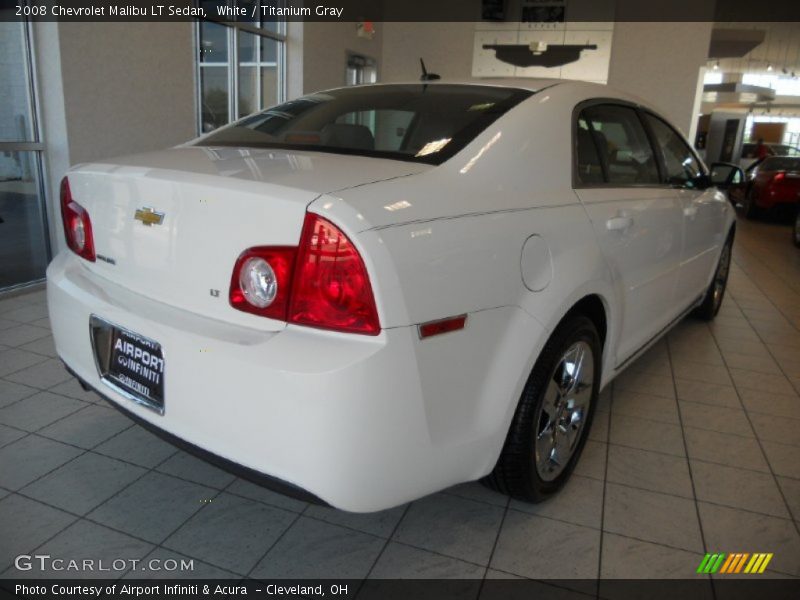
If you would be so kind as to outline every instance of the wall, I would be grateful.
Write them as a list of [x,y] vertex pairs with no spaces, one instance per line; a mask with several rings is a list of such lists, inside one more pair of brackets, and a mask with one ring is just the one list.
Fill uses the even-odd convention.
[[[691,23],[665,23],[615,22],[608,84],[639,96],[657,108],[687,135],[692,131],[692,116],[697,110],[702,84],[699,69],[706,64],[709,43],[713,24],[709,22]],[[384,24],[382,81],[405,81],[419,79],[419,57],[423,56],[429,69],[449,79],[471,78],[475,22],[447,23],[422,23],[388,22]]]
[[617,22],[615,25],[608,84],[641,97],[681,129],[688,136],[693,128],[692,116],[698,104],[698,85],[700,81],[700,68],[706,64],[713,22],[679,23]]
[[287,22],[286,61],[286,99],[290,100],[303,95],[303,88],[304,38],[304,24],[301,22]]
[[420,56],[424,59],[428,70],[438,74],[447,79],[471,79],[474,34],[475,22],[453,22],[447,23],[425,22],[385,22],[383,29],[383,71],[379,73],[379,80],[385,82],[418,81],[421,73],[419,62]]
[[348,51],[368,56],[376,60],[378,65],[378,80],[382,81],[383,30],[386,24],[375,23],[375,34],[372,40],[356,37],[356,24],[352,22],[322,23],[318,22],[305,22],[303,26],[303,53],[302,66],[303,94],[345,85],[346,69],[346,58]]
[[58,183],[66,169],[73,165],[98,159],[168,147],[188,140],[196,136],[195,77],[193,30],[192,23],[90,23],[73,22],[69,23],[37,23],[34,29],[40,103],[43,123],[50,227],[55,250],[64,243],[59,228]]
[[60,24],[60,43],[63,84],[70,157],[72,164],[113,156],[167,147],[195,137],[195,104],[193,30],[191,23],[83,23],[73,22]]
[[59,23],[55,22],[37,22],[32,25],[35,56],[39,111],[41,118],[42,141],[45,147],[43,155],[45,193],[47,201],[46,206],[52,251],[54,255],[63,244],[63,235],[61,231],[60,208],[58,204],[59,183],[70,164],[60,60]]
[[751,136],[755,140],[762,138],[767,143],[774,143],[778,144],[782,143],[786,129],[786,123],[779,123],[762,122],[758,123],[754,123]]

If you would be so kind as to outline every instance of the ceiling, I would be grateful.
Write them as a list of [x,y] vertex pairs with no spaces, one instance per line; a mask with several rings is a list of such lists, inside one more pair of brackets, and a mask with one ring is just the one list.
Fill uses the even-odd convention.
[[[764,41],[747,54],[741,58],[727,58],[719,59],[719,70],[723,72],[756,73],[768,73],[768,65],[773,65],[773,74],[781,74],[784,67],[789,75],[793,71],[800,77],[800,23],[767,23],[743,23],[736,23],[715,23],[715,29],[750,29],[759,30],[765,33]],[[757,11],[757,2],[754,2],[754,11]],[[717,62],[713,60],[709,64]]]

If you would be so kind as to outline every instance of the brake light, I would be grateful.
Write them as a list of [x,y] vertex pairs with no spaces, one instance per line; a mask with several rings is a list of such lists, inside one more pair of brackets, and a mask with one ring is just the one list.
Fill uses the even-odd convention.
[[380,333],[380,325],[366,266],[356,248],[343,232],[327,220],[313,213],[307,213],[305,219],[298,247],[256,247],[248,249],[238,257],[232,275],[229,297],[230,305],[239,310],[296,324],[338,331],[371,335]]
[[380,326],[369,277],[363,260],[355,247],[343,232],[327,220],[313,213],[306,213],[295,269],[288,319],[292,323],[347,332],[376,335],[380,332]]
[[69,248],[78,255],[92,263],[96,260],[91,222],[88,212],[72,198],[68,177],[63,177],[61,184],[61,210],[66,242]]
[[772,181],[774,182],[778,182],[782,181],[785,177],[785,172],[777,172],[773,177]]
[[259,315],[285,321],[291,285],[291,276],[296,250],[292,247],[255,247],[247,250],[238,257],[232,276],[229,297],[230,304],[237,309]]

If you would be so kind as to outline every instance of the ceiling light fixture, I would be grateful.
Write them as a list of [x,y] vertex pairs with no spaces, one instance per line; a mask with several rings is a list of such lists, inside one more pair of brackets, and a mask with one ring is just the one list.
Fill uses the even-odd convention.
[[715,61],[717,62],[713,65],[713,70],[719,70],[719,61]]
[[767,65],[767,71],[769,72],[773,71],[773,67],[771,63]]

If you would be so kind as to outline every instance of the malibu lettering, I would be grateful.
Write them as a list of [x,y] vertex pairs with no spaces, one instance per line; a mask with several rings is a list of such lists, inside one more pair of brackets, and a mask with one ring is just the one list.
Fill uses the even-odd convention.
[[205,8],[199,7],[164,5],[152,5],[149,7],[123,6],[112,5],[108,7],[109,11],[109,16],[132,17],[147,17],[151,16],[156,17],[168,16],[173,17],[177,16],[182,17],[206,17]]

